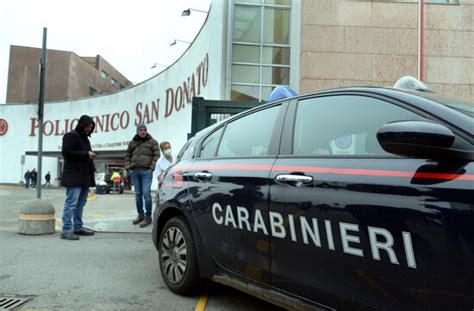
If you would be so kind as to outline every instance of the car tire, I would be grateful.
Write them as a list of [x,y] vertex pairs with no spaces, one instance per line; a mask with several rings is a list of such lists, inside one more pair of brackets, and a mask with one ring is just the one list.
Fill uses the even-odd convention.
[[190,295],[195,293],[199,288],[201,281],[198,268],[196,247],[190,226],[183,216],[172,218],[166,223],[159,237],[159,262],[161,274],[164,281],[168,288],[173,292],[182,295]]

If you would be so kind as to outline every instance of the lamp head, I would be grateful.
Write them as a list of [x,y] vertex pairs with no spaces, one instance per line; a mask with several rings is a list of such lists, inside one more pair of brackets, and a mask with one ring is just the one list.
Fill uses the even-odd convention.
[[183,10],[182,15],[183,16],[190,16],[191,12],[191,9],[189,8],[185,10]]

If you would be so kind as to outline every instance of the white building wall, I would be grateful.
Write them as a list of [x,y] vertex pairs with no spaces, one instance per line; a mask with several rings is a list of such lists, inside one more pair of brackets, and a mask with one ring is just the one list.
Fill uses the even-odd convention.
[[[96,131],[91,135],[91,143],[93,151],[110,150],[126,150],[128,143],[136,133],[136,124],[147,123],[148,131],[158,141],[166,140],[171,142],[176,153],[186,141],[191,127],[191,96],[199,96],[209,99],[225,99],[221,78],[226,63],[223,42],[225,42],[226,30],[222,25],[222,20],[227,11],[226,2],[214,1],[207,20],[197,37],[180,59],[166,70],[145,82],[112,94],[71,101],[46,103],[44,109],[44,124],[43,151],[61,151],[63,134],[71,129],[71,121],[85,114],[97,117]],[[0,116],[8,125],[8,130],[0,136],[0,183],[18,183],[22,178],[21,156],[28,151],[38,151],[37,109],[37,105],[0,105]],[[44,157],[42,175],[51,170],[53,178],[57,177],[57,159]],[[37,156],[27,156],[23,171],[37,167]]]

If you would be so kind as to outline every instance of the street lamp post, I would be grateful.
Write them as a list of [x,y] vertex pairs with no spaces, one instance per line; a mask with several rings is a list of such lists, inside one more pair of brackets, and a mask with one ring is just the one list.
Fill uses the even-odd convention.
[[39,88],[38,117],[38,164],[36,191],[36,197],[38,198],[28,201],[20,210],[20,214],[18,226],[18,230],[19,234],[32,235],[51,234],[55,232],[55,209],[51,201],[41,199],[41,183],[42,167],[43,133],[44,96],[46,61],[46,52],[47,28],[43,27],[43,42],[40,59],[40,74],[39,78],[40,82]]
[[40,81],[39,92],[38,115],[38,124],[39,122],[38,131],[38,155],[37,153],[38,161],[38,165],[36,186],[36,190],[37,198],[41,200],[42,166],[43,137],[43,125],[44,103],[45,75],[46,65],[46,49],[47,33],[47,29],[45,26],[43,29],[43,43],[41,52],[40,63]]

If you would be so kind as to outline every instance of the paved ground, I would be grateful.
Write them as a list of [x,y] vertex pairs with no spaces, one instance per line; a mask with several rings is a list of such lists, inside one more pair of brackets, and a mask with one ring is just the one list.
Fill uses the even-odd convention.
[[[85,206],[83,220],[85,225],[90,228],[100,232],[118,232],[141,233],[151,233],[151,226],[145,228],[141,228],[132,225],[131,221],[136,217],[136,213],[134,201],[134,197],[132,193],[120,194],[91,195],[88,202]],[[2,186],[0,193],[1,206],[9,204],[11,208],[8,210],[3,209],[0,213],[8,213],[9,217],[0,221],[0,225],[8,225],[15,230],[17,229],[19,209],[32,199],[36,199],[36,192],[32,189],[19,188]],[[64,189],[42,189],[42,199],[51,201],[56,210],[56,230],[60,232],[62,224],[61,219],[65,193]]]
[[[135,204],[134,195],[131,193],[127,193],[123,194],[108,194],[91,196],[84,213],[84,221],[86,226],[96,231],[103,232],[112,232],[145,233],[151,234],[151,225],[145,228],[141,228],[132,224],[132,220],[136,218],[137,213],[135,209]],[[106,201],[107,206],[103,207]]]
[[[150,237],[151,227],[142,229],[132,225],[131,221],[135,216],[133,194],[113,195],[98,195],[86,205],[84,218],[85,224],[97,231],[93,237],[81,237],[81,241],[66,241],[59,239],[60,220],[64,198],[64,189],[46,189],[42,190],[43,198],[51,201],[56,209],[56,233],[48,235],[30,236],[18,234],[18,220],[20,208],[30,200],[35,198],[35,190],[0,186],[0,296],[31,297],[29,301],[21,306],[20,310],[196,310],[202,306],[197,303],[205,296],[184,297],[175,295],[168,290],[162,281],[158,265],[157,255]],[[212,284],[209,288],[206,310],[275,310],[275,307],[257,299],[227,287]]]

